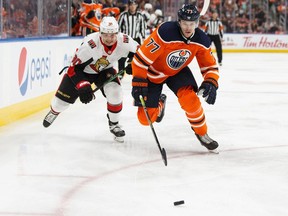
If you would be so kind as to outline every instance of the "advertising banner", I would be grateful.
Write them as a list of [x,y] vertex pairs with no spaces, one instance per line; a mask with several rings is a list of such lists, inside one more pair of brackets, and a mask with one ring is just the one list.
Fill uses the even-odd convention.
[[288,52],[288,36],[286,35],[277,35],[255,34],[224,34],[222,45],[223,45],[223,49],[224,51],[237,52],[257,52]]
[[77,39],[59,39],[55,40],[40,40],[20,42],[0,43],[0,72],[0,108],[45,94],[52,91],[55,91],[62,76],[59,76],[59,73],[63,67],[67,66],[76,49],[80,44],[81,40]]

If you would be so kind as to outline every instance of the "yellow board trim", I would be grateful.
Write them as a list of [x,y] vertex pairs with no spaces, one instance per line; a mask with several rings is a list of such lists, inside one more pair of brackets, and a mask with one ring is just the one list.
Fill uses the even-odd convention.
[[[280,49],[282,50],[270,50],[258,49],[260,50],[254,49],[250,49],[252,50],[246,49],[223,49],[223,52],[226,53],[288,53],[288,49],[286,50]],[[211,50],[214,52],[216,52],[216,50],[214,49]]]
[[42,110],[50,106],[50,104],[51,100],[55,93],[56,92],[50,92],[52,93],[45,94],[38,97],[21,102],[4,108],[0,108],[0,126],[3,126],[30,115]]

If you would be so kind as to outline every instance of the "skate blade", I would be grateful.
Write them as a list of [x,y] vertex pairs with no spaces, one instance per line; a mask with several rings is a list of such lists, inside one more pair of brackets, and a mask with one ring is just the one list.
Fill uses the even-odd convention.
[[219,153],[218,149],[213,149],[215,150],[208,150],[209,152],[215,154],[219,154]]
[[114,140],[118,142],[123,143],[124,141],[124,137],[114,137]]

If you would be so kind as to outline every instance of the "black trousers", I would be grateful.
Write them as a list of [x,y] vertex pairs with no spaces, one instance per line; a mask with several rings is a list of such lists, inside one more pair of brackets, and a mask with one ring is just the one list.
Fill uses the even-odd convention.
[[208,34],[209,37],[212,42],[214,43],[216,50],[218,61],[218,63],[222,63],[222,44],[220,35],[210,35]]
[[[79,95],[78,91],[75,87],[76,84],[74,83],[70,77],[66,74],[65,73],[61,82],[55,95],[59,98],[68,103],[73,104],[75,102]],[[115,69],[113,68],[109,68],[102,71],[98,74],[88,74],[83,72],[83,74],[85,78],[82,80],[86,80],[88,81],[92,84],[93,83],[97,86],[102,86],[110,77],[116,73]],[[115,82],[121,85],[119,80],[118,78],[113,80],[110,82]],[[103,88],[100,88],[101,91],[104,97],[106,97]]]

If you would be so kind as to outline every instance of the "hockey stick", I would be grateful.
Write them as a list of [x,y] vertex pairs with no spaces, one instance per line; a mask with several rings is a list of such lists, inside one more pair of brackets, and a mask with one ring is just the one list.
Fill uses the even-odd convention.
[[96,86],[95,82],[94,84],[93,82],[91,85],[93,92],[93,93],[97,91],[103,87],[107,84],[110,83],[110,82],[118,77],[120,76],[118,75],[122,75],[125,71],[126,70],[120,70],[120,71],[112,76],[106,81],[101,85],[100,86]]
[[161,148],[161,146],[158,139],[154,128],[149,115],[147,109],[145,102],[142,95],[140,95],[139,98],[141,103],[144,110],[144,112],[148,121],[153,134],[157,144],[162,157],[163,161],[165,165],[166,167],[167,165],[167,157],[166,152],[164,148]]
[[200,16],[206,15],[205,14],[210,4],[210,0],[204,0],[204,4],[202,9],[200,13]]
[[[91,85],[91,89],[92,87],[93,93],[94,93],[103,87],[110,82],[116,78],[120,75],[124,74],[125,70],[126,69],[123,69],[121,70],[117,73],[112,76],[105,82],[100,86],[98,88],[94,82]],[[70,66],[66,66],[59,72],[59,76],[60,75]]]

